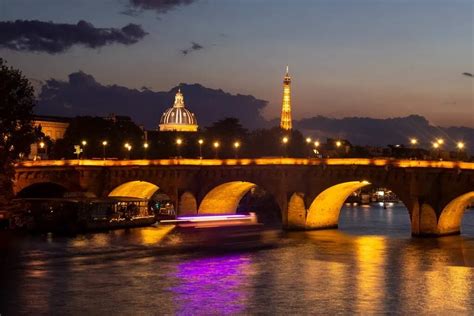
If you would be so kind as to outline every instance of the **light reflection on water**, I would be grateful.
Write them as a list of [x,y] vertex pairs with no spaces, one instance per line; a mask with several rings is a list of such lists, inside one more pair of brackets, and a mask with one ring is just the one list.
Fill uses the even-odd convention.
[[169,277],[178,279],[178,284],[170,289],[175,295],[174,300],[178,314],[192,315],[198,311],[204,306],[215,314],[219,315],[230,314],[234,314],[243,312],[247,304],[249,293],[244,288],[249,284],[253,266],[252,267],[250,255],[240,254],[224,255],[220,257],[195,258],[178,264],[176,273],[174,273]]
[[183,315],[204,314],[304,314],[339,313],[378,314],[382,313],[417,314],[472,314],[474,307],[474,211],[468,211],[463,220],[463,235],[432,239],[411,238],[408,211],[401,206],[396,205],[385,210],[381,207],[345,207],[341,214],[340,229],[334,230],[286,233],[274,248],[255,251],[227,253],[166,253],[159,244],[163,239],[164,231],[151,228],[112,231],[108,233],[83,235],[72,238],[50,236],[15,238],[8,240],[12,248],[3,261],[0,292],[0,314],[68,314],[72,313],[111,314],[179,314]]

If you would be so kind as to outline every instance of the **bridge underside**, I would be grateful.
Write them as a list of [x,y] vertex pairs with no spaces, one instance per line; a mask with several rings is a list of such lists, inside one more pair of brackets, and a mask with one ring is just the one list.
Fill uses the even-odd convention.
[[159,188],[158,186],[146,181],[131,181],[118,186],[107,195],[113,197],[126,197],[145,198],[150,199],[153,195]]
[[242,181],[234,181],[219,185],[206,194],[199,207],[198,214],[228,214],[235,213],[240,202],[243,197],[248,191],[257,186],[254,183]]

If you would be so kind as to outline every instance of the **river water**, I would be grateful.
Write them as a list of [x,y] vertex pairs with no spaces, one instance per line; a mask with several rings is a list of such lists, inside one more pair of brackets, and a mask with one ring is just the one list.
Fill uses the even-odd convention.
[[410,237],[410,225],[406,209],[398,204],[384,210],[381,206],[363,207],[343,207],[339,230],[284,233],[277,241],[274,247],[257,250],[232,252],[182,252],[164,251],[160,243],[162,236],[156,228],[144,228],[83,235],[72,237],[56,237],[51,235],[23,237],[2,235],[0,306],[0,315],[30,314],[148,315],[153,314],[205,315],[240,314],[401,314],[440,315],[449,314],[466,315],[474,313],[474,210],[467,211],[463,220],[463,235],[431,239],[419,239]]

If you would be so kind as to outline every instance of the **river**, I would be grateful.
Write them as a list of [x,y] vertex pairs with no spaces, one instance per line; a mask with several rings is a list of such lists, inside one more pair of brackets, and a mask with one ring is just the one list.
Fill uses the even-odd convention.
[[339,230],[283,233],[274,247],[250,251],[212,253],[194,252],[190,253],[163,251],[156,228],[144,228],[83,235],[72,237],[2,235],[0,307],[0,315],[30,314],[148,315],[153,314],[204,315],[241,314],[414,314],[424,315],[441,314],[472,314],[474,310],[474,210],[467,211],[463,220],[462,235],[431,239],[412,238],[407,210],[402,205],[394,205],[385,210],[381,206],[363,207],[343,207]]

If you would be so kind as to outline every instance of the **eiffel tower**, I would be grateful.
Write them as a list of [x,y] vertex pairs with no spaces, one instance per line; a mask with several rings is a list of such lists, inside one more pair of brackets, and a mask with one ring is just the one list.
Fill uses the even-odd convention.
[[281,114],[281,120],[280,125],[281,129],[286,130],[291,130],[292,128],[291,104],[291,87],[290,89],[291,81],[291,77],[289,76],[288,65],[286,68],[286,74],[284,78],[283,85],[283,98]]

